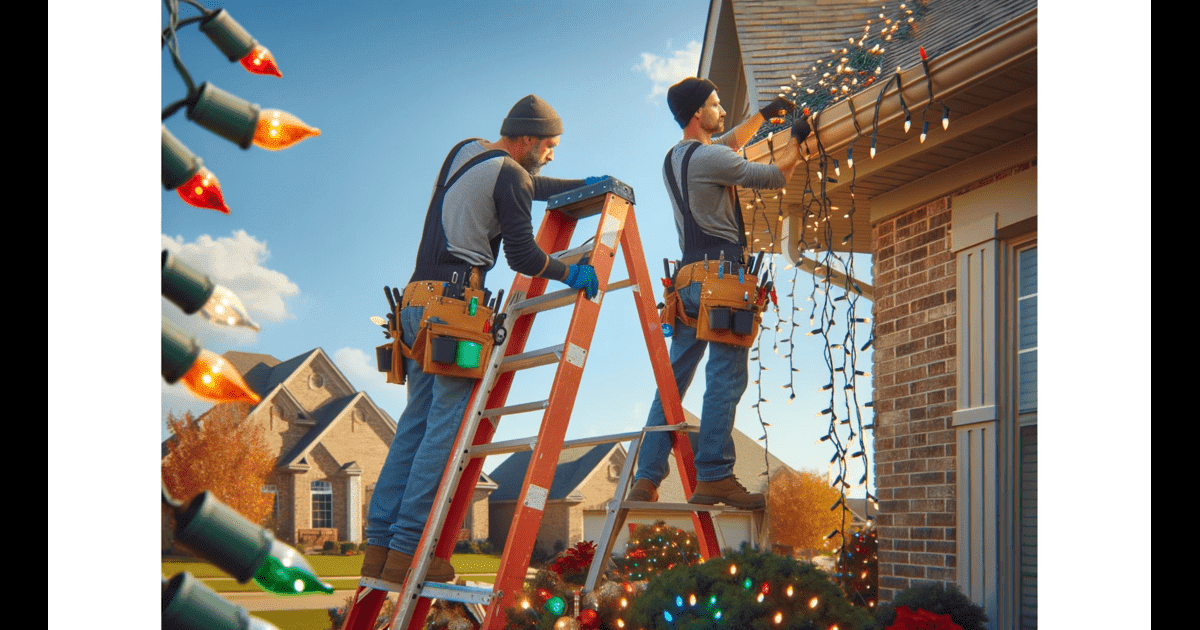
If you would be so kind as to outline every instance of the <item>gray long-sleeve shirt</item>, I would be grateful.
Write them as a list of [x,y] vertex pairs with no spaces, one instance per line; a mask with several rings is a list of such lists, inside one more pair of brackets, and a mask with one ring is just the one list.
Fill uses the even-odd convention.
[[[786,180],[778,167],[772,164],[760,164],[748,161],[732,148],[735,134],[731,131],[713,139],[713,144],[699,146],[689,162],[687,188],[691,212],[699,228],[707,234],[736,243],[742,243],[744,235],[740,233],[736,213],[741,212],[732,187],[737,186],[758,189],[777,189],[786,186]],[[697,140],[684,139],[671,149],[671,166],[682,195],[681,165],[686,148]],[[683,213],[675,198],[671,195],[681,250],[684,246]],[[670,191],[670,186],[664,171],[664,181]]]
[[[538,247],[532,228],[531,207],[534,200],[543,201],[554,195],[582,186],[585,181],[532,176],[511,157],[497,157],[478,164],[460,178],[446,193],[442,208],[442,221],[447,243],[446,250],[470,265],[490,269],[494,264],[499,244],[502,240],[506,260],[513,270],[526,275],[560,279],[566,275],[566,266],[552,259]],[[485,151],[483,143],[476,141],[465,145],[455,156],[449,172],[451,176],[473,157]]]

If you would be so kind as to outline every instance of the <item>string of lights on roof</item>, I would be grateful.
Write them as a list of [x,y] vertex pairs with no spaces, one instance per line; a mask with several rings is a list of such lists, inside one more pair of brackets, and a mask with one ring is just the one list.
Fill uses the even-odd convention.
[[[834,248],[854,253],[857,171],[851,142],[845,155],[850,203],[847,210],[833,205],[826,188],[842,179],[842,163],[827,152],[819,132],[822,111],[872,85],[879,90],[872,123],[870,158],[876,157],[881,100],[894,80],[905,119],[904,133],[911,129],[911,114],[902,94],[900,66],[893,77],[882,82],[884,54],[893,42],[915,38],[920,18],[928,11],[928,0],[902,3],[891,15],[879,12],[877,22],[868,21],[859,37],[850,37],[847,46],[830,50],[830,58],[812,63],[807,76],[791,75],[792,84],[781,86],[779,94],[798,103],[793,116],[811,116],[816,154],[805,155],[802,179],[804,184],[797,210],[786,215],[783,205],[784,189],[777,194],[776,216],[771,218],[761,192],[753,190],[754,198],[745,208],[753,215],[746,236],[751,250],[767,251],[758,234],[764,231],[772,247],[799,252],[796,262],[783,270],[792,269],[790,311],[783,315],[775,303],[776,325],[762,324],[752,359],[759,362],[758,397],[754,405],[764,432],[759,441],[767,442],[769,424],[764,420],[761,405],[768,402],[762,392],[762,348],[764,333],[773,328],[775,354],[788,359],[788,404],[796,398],[795,337],[799,328],[821,338],[828,380],[816,393],[829,397],[816,415],[825,431],[817,443],[830,445],[834,451],[829,463],[830,484],[839,490],[840,497],[830,509],[842,511],[842,525],[825,536],[828,541],[840,536],[839,565],[848,564],[853,536],[849,529],[851,517],[846,499],[854,492],[868,487],[871,471],[865,436],[874,426],[871,401],[860,402],[859,386],[870,387],[870,374],[858,367],[858,352],[866,352],[874,343],[873,321],[857,312],[861,289],[855,282],[854,254],[840,256]],[[811,269],[812,284],[806,298],[811,307],[807,327],[802,323],[804,308],[799,306],[799,269]],[[926,52],[922,45],[919,51],[930,98],[922,114],[922,143],[929,131],[925,113],[935,101]],[[793,124],[787,117],[767,120],[750,143],[765,135],[770,148],[775,133]],[[796,248],[782,241],[784,217],[797,223]],[[866,489],[868,530],[873,528],[879,499]],[[834,222],[850,226],[847,234],[835,242]],[[851,100],[852,119],[857,135],[864,135]],[[942,129],[949,128],[949,108],[942,104]],[[867,340],[860,346],[860,325],[867,328]],[[780,355],[779,346],[784,344],[786,354]]]

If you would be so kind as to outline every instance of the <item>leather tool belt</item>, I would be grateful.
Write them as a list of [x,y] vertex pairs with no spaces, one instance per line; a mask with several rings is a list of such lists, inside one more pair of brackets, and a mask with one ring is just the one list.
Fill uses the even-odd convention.
[[[388,383],[404,384],[406,380],[404,357],[420,362],[424,373],[477,379],[484,375],[494,342],[491,331],[493,311],[485,306],[486,296],[482,289],[470,286],[462,287],[462,299],[442,295],[448,289],[445,283],[433,281],[421,281],[408,284],[391,318],[395,329],[389,328],[391,343],[376,348],[380,371],[388,372]],[[400,311],[409,306],[424,307],[421,324],[411,347],[401,341]]]
[[[733,261],[701,261],[682,266],[675,275],[673,285],[665,290],[663,310],[660,315],[661,323],[673,325],[677,317],[684,324],[695,328],[698,339],[745,347],[753,345],[759,331],[765,301],[759,290],[756,276],[744,273],[740,264]],[[698,317],[694,319],[686,314],[678,296],[678,289],[698,281],[701,285]]]

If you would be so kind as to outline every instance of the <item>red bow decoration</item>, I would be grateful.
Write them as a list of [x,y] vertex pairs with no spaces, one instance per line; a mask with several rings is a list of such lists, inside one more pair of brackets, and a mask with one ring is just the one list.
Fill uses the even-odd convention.
[[949,614],[937,614],[921,609],[914,611],[910,607],[902,606],[896,609],[897,615],[895,623],[885,630],[962,630],[961,626],[953,622]]
[[572,548],[563,553],[550,567],[551,571],[563,575],[567,573],[576,573],[589,568],[595,553],[596,543],[589,541],[582,541]]

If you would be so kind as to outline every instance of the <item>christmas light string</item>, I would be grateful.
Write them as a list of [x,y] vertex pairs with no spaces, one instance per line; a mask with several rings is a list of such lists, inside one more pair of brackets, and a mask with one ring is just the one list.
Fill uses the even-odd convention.
[[[207,83],[196,85],[179,52],[178,29],[193,22],[230,61],[239,61],[248,72],[282,77],[269,50],[260,44],[223,9],[209,10],[193,0],[182,0],[200,11],[201,15],[179,20],[179,0],[164,0],[170,14],[161,35],[161,44],[170,54],[172,63],[186,87],[184,97],[163,107],[160,120],[165,121],[186,107],[188,119],[246,149],[252,144],[268,150],[281,150],[309,137],[320,135],[320,130],[309,126],[292,114],[278,110],[267,110]],[[172,136],[164,124],[162,130],[162,183],[165,190],[177,190],[181,199],[191,206],[213,209],[228,214],[219,181],[213,173],[203,166],[203,161]]]

